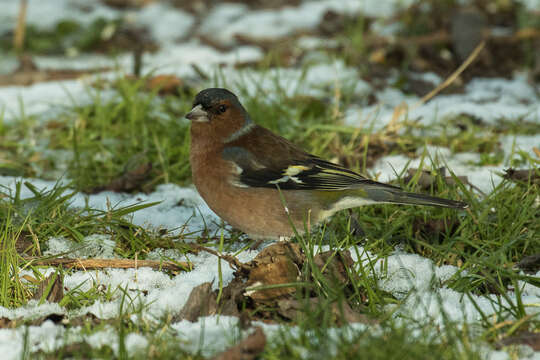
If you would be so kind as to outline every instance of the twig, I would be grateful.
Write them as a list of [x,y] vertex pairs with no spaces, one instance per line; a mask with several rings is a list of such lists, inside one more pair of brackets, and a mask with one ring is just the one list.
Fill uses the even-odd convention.
[[14,34],[13,41],[13,46],[17,53],[22,53],[24,43],[25,33],[26,16],[27,10],[27,0],[20,0],[20,7],[16,27]]
[[109,268],[121,268],[125,269],[130,268],[149,267],[158,270],[181,271],[189,271],[193,269],[193,264],[188,262],[180,262],[145,260],[119,259],[91,259],[69,258],[51,258],[29,257],[24,257],[24,259],[31,262],[31,265],[42,266],[55,266],[62,265],[71,268],[85,270]]
[[467,58],[444,82],[440,84],[434,89],[423,97],[420,101],[411,108],[411,110],[417,107],[422,105],[428,101],[444,89],[454,82],[461,73],[474,61],[485,46],[485,41],[481,41],[476,47]]
[[424,96],[415,104],[409,108],[403,104],[398,105],[394,110],[392,120],[389,125],[390,129],[391,128],[395,127],[398,120],[404,112],[408,110],[411,111],[421,106],[431,99],[447,87],[452,84],[467,67],[474,61],[485,46],[485,40],[480,42],[467,58],[444,82],[440,84],[434,89]]
[[229,263],[229,264],[232,268],[236,270],[240,269],[244,270],[248,270],[251,268],[250,267],[239,261],[236,257],[229,255],[225,254],[221,254],[218,252],[212,249],[196,244],[190,244],[190,247],[195,250],[203,251],[211,254]]

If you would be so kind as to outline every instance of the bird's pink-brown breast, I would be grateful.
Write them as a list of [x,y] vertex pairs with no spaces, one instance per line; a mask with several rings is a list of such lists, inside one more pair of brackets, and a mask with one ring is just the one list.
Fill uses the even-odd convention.
[[[199,193],[208,205],[215,213],[234,227],[239,229],[251,236],[257,238],[276,238],[280,236],[291,236],[295,233],[290,225],[288,215],[276,189],[264,188],[243,187],[233,184],[238,176],[239,169],[232,163],[223,159],[221,155],[223,146],[216,143],[210,144],[199,138],[192,139],[190,159],[192,168],[193,181]],[[304,222],[310,222],[307,218],[310,209],[315,203],[310,192],[295,192],[294,198],[290,197],[288,191],[283,191],[290,216],[298,231],[303,232]],[[312,209],[314,216],[319,209]]]

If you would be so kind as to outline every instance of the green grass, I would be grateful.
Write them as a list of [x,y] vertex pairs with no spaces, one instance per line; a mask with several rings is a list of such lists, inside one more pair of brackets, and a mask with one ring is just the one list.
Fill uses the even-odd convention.
[[[538,186],[533,184],[515,184],[505,181],[485,197],[455,179],[456,185],[447,185],[440,174],[435,174],[436,181],[427,192],[442,197],[462,199],[471,205],[468,212],[428,207],[382,205],[353,209],[353,218],[346,212],[339,213],[323,228],[296,238],[308,258],[302,267],[298,298],[304,305],[293,329],[271,308],[263,309],[285,327],[270,337],[261,359],[301,359],[307,354],[318,354],[322,358],[412,358],[473,359],[481,357],[479,347],[540,326],[540,318],[526,315],[527,305],[521,297],[520,281],[540,286],[538,277],[523,274],[513,266],[525,256],[539,253],[540,214],[537,208]],[[174,249],[184,255],[188,250],[182,240],[189,235],[201,243],[208,240],[192,233],[173,237],[168,232],[158,233],[133,224],[129,215],[153,204],[140,204],[103,210],[69,207],[70,202],[78,190],[91,191],[104,186],[142,164],[151,163],[153,168],[135,191],[152,191],[159,183],[189,184],[189,124],[181,118],[189,110],[194,92],[175,97],[162,97],[142,91],[143,82],[123,79],[116,82],[117,93],[108,97],[98,89],[88,89],[93,102],[79,105],[76,100],[53,118],[24,116],[24,111],[17,122],[0,123],[0,173],[56,179],[62,176],[70,181],[43,192],[29,183],[18,183],[14,193],[0,188],[0,305],[13,308],[27,304],[36,286],[21,280],[19,269],[29,264],[16,249],[16,241],[27,240],[27,254],[41,256],[50,237],[63,237],[81,247],[86,236],[93,234],[109,235],[116,243],[115,255],[128,258],[143,258],[155,248]],[[481,153],[481,165],[503,162],[499,142],[501,136],[540,132],[536,124],[519,121],[502,120],[497,126],[479,123],[462,116],[446,120],[444,128],[435,125],[423,126],[406,121],[398,125],[404,130],[398,137],[385,129],[377,132],[343,126],[334,106],[332,90],[323,99],[301,96],[287,97],[282,89],[276,88],[276,100],[270,102],[260,94],[241,92],[243,103],[255,120],[324,158],[337,160],[357,170],[365,170],[373,159],[388,154],[415,154],[426,145],[447,146],[454,150]],[[457,274],[442,284],[462,293],[465,299],[488,298],[501,309],[493,315],[484,314],[476,326],[446,320],[442,327],[411,322],[400,312],[406,300],[396,298],[378,286],[374,262],[393,253],[396,247],[432,260],[437,265],[451,264],[461,268]],[[82,291],[82,286],[71,289],[59,304],[68,310],[76,310],[97,302],[122,298],[122,314],[111,321],[85,322],[81,331],[87,337],[111,326],[117,337],[110,342],[119,346],[116,353],[108,346],[93,348],[83,341],[51,353],[39,353],[43,358],[82,357],[167,359],[180,357],[202,359],[202,353],[190,354],[171,327],[171,316],[150,320],[142,318],[145,308],[123,288],[104,288],[96,281]],[[360,265],[347,273],[347,284],[324,274],[314,260],[319,246],[328,245],[335,259],[340,256],[339,250],[368,251],[373,254],[370,262]],[[365,328],[334,330],[344,323],[343,315],[328,312],[329,305],[346,303],[378,322]],[[149,339],[147,350],[130,357],[126,354],[125,339],[132,331]],[[224,251],[235,251],[252,243],[233,234],[210,244]],[[511,156],[514,164],[537,166],[539,160],[528,154],[517,152]],[[402,172],[397,183],[408,190],[420,192],[416,178],[405,184]],[[424,167],[435,169],[445,165],[424,156]],[[358,221],[363,235],[353,233],[354,218]],[[338,110],[344,109],[351,100],[345,96]],[[506,294],[513,289],[518,299],[515,303]],[[27,199],[20,196],[24,187],[32,193]],[[305,300],[313,296],[320,301],[315,305]],[[30,267],[39,281],[38,269]],[[70,273],[63,268],[58,274]],[[67,329],[76,328],[68,322]]]

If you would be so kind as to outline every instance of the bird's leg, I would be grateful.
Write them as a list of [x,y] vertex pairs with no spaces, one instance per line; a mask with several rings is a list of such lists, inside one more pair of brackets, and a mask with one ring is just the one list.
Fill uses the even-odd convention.
[[351,235],[359,237],[365,237],[365,233],[360,224],[357,215],[351,210],[353,209],[348,209],[349,216],[350,222],[350,231]]
[[261,246],[264,241],[264,239],[258,239],[254,244],[250,246],[250,250],[256,250]]

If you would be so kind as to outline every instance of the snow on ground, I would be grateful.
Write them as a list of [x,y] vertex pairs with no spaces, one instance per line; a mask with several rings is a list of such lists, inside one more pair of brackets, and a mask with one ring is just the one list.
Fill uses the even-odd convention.
[[[92,209],[107,210],[109,203],[113,208],[124,207],[144,203],[160,202],[157,205],[134,212],[131,220],[134,224],[146,227],[162,228],[172,230],[172,234],[198,232],[207,227],[210,233],[218,229],[221,220],[212,212],[193,187],[184,188],[173,184],[165,184],[157,187],[155,191],[149,194],[142,193],[133,195],[106,191],[92,195],[77,193],[71,200],[71,206],[75,208],[85,208],[86,204]],[[17,182],[23,180],[31,183],[42,191],[50,190],[55,186],[55,182],[36,179],[23,179],[12,177],[0,176],[0,191],[14,193]],[[23,185],[21,191],[21,198],[32,197],[33,193]]]
[[[138,11],[122,11],[109,8],[98,2],[90,3],[80,0],[29,0],[28,22],[46,30],[67,17],[87,24],[99,17],[110,19],[121,17],[135,24],[150,25],[152,34],[162,45],[159,51],[144,57],[144,72],[155,70],[187,77],[196,75],[190,64],[196,64],[212,75],[218,73],[215,65],[226,64],[227,85],[236,90],[242,89],[252,94],[262,90],[271,99],[279,89],[288,96],[303,95],[322,96],[324,89],[336,87],[351,89],[356,95],[363,96],[374,90],[359,78],[356,70],[345,66],[341,61],[321,61],[306,69],[274,69],[264,73],[234,70],[233,64],[255,61],[263,56],[262,49],[252,46],[239,46],[223,53],[186,37],[189,32],[218,37],[224,46],[234,44],[236,35],[248,35],[256,39],[274,39],[315,27],[328,9],[341,13],[363,12],[369,16],[387,17],[414,1],[344,0],[328,0],[302,3],[298,8],[246,11],[245,5],[229,3],[218,5],[208,12],[199,25],[189,13],[156,2]],[[414,107],[419,99],[392,88],[374,93],[380,103],[371,107],[345,109],[345,124],[380,129],[389,123],[395,106],[403,102],[409,105],[408,119],[417,119],[423,124],[443,123],[448,116],[466,113],[490,124],[501,118],[540,121],[540,100],[524,74],[517,74],[511,79],[476,79],[467,85],[463,94],[438,96],[425,105]],[[452,320],[474,323],[479,320],[479,312],[472,304],[473,299],[485,314],[493,313],[494,305],[489,297],[467,297],[444,286],[444,282],[457,273],[459,268],[448,266],[436,267],[430,259],[397,251],[386,258],[377,260],[374,267],[379,286],[399,298],[413,291],[397,314],[422,322],[430,320],[443,326],[443,311]],[[217,288],[218,260],[213,256],[201,254],[188,257],[196,265],[193,271],[172,277],[147,268],[97,271],[75,271],[64,278],[67,290],[80,286],[83,291],[97,283],[112,290],[126,288],[137,304],[147,304],[142,316],[150,319],[179,311],[185,303],[192,288],[206,281],[213,281]],[[220,220],[206,205],[192,187],[184,188],[171,184],[159,186],[153,193],[132,195],[107,192],[91,195],[76,194],[70,206],[83,207],[87,202],[90,207],[106,210],[108,203],[119,206],[158,201],[158,205],[138,211],[132,219],[135,224],[156,228],[176,229],[176,233],[199,231],[206,225],[212,230],[219,230]],[[15,121],[23,105],[25,114],[43,114],[76,98],[78,102],[91,101],[92,92],[87,85],[93,76],[83,80],[41,83],[26,87],[0,87],[0,110],[4,121]],[[430,155],[440,157],[456,175],[466,175],[472,183],[486,193],[501,180],[494,172],[500,171],[517,149],[529,152],[533,146],[540,147],[540,135],[502,138],[505,160],[502,166],[482,167],[472,165],[480,159],[477,154],[468,153],[452,154],[445,148],[428,148]],[[202,318],[196,323],[182,321],[172,325],[187,348],[196,351],[203,348],[206,357],[221,350],[244,335],[237,333],[237,319],[223,316]],[[39,56],[35,60],[41,68],[68,68],[81,69],[106,66],[129,73],[132,65],[131,55],[121,55],[114,59],[93,55],[81,55],[73,58]],[[61,346],[81,339],[80,329],[66,329],[47,320],[41,326],[28,326],[30,350],[53,350]],[[84,240],[84,246],[76,249],[63,238],[49,238],[48,255],[72,250],[80,257],[113,257],[114,240],[102,235],[91,235]],[[14,309],[0,308],[0,317],[17,318],[33,318],[55,313],[67,313],[59,304],[32,302],[25,307]],[[0,352],[6,360],[20,358],[26,327],[0,330]],[[410,167],[418,167],[419,160],[398,155],[381,158],[372,169],[383,182],[395,177],[394,169],[399,173],[408,162]],[[105,320],[118,316],[121,291],[116,290],[111,301],[102,300],[67,314],[73,316],[91,313]],[[0,30],[13,28],[20,3],[10,0],[0,0]],[[524,283],[523,298],[527,313],[539,312],[540,289]],[[111,327],[84,338],[92,347],[110,343],[116,336]],[[137,334],[129,334],[126,341],[128,350],[133,352],[148,341]],[[155,259],[166,258],[186,260],[173,250],[158,249],[148,256]],[[318,48],[317,38],[304,37],[299,40],[299,47]],[[25,179],[41,189],[51,189],[55,183],[36,179]],[[0,176],[0,185],[13,191],[16,178]],[[221,264],[225,285],[232,279],[232,271],[227,264]],[[487,350],[486,356],[494,359],[507,357],[507,353]],[[253,258],[257,252],[242,252],[238,259],[245,262]],[[279,326],[262,324],[267,334],[278,333]],[[431,74],[420,74],[435,85],[442,80]],[[0,71],[13,68],[13,61],[3,59]],[[365,325],[356,323],[352,328],[336,329],[329,336]],[[521,0],[530,8],[538,7],[538,0]],[[366,261],[368,254],[360,247],[361,261]],[[23,185],[22,197],[32,196]],[[98,76],[116,76],[114,72]]]
[[211,35],[225,45],[230,45],[236,42],[235,36],[243,35],[256,40],[270,40],[287,36],[303,30],[315,28],[321,21],[326,12],[331,11],[341,14],[352,14],[361,12],[369,17],[389,17],[397,11],[411,5],[416,0],[394,0],[390,1],[366,0],[362,1],[352,0],[321,0],[323,1],[304,2],[298,7],[287,6],[274,10],[262,10],[247,12],[245,5],[233,4],[221,4],[212,9],[201,26],[200,33],[207,35]]
[[[347,111],[345,121],[347,125],[379,130],[385,127],[392,119],[395,107],[403,103],[407,104],[409,111],[405,114],[409,120],[418,120],[422,124],[427,125],[444,122],[446,118],[464,114],[474,117],[488,124],[496,124],[497,121],[505,119],[521,119],[533,122],[540,122],[540,99],[534,87],[527,81],[526,74],[517,74],[511,79],[474,79],[467,84],[463,94],[439,95],[424,105],[417,106],[420,98],[410,95],[406,95],[396,88],[387,88],[375,94],[378,101],[376,105],[360,108],[352,108]],[[433,79],[432,75],[427,79]]]
[[[84,0],[49,0],[45,1],[37,0],[30,0],[28,4],[26,18],[27,23],[42,29],[51,29],[59,22],[66,19],[73,20],[82,24],[89,24],[99,18],[113,20],[119,16],[119,12],[97,1],[93,2],[89,2]],[[20,6],[20,1],[4,0],[0,0],[0,6],[2,10],[0,14],[0,31],[11,30],[15,27]]]

